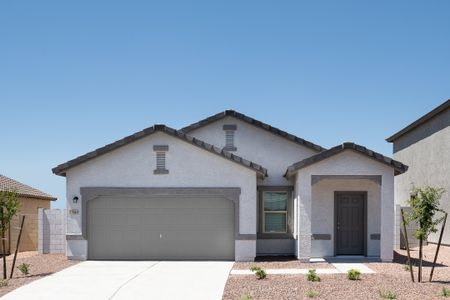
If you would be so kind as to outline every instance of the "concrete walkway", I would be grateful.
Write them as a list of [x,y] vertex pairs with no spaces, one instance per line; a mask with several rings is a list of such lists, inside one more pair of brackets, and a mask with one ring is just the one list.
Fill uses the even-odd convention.
[[[347,273],[351,269],[357,269],[363,274],[372,274],[376,272],[374,271],[362,263],[332,263],[333,268],[324,269],[324,268],[320,269],[316,269],[316,274],[338,274]],[[293,275],[298,274],[307,274],[310,269],[265,269],[266,273],[274,275],[277,274]],[[250,275],[255,273],[249,270],[232,270],[229,274],[236,275]]]
[[37,299],[55,300],[88,299],[194,299],[221,299],[224,287],[234,262],[226,262],[152,261],[86,261],[19,288],[2,297],[2,299]]

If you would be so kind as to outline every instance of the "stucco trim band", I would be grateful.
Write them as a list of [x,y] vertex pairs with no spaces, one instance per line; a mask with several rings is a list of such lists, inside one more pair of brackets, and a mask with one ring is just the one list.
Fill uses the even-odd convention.
[[316,184],[322,180],[334,180],[332,179],[339,180],[370,180],[381,186],[382,182],[382,176],[380,175],[312,175],[311,178],[311,185],[315,185]]

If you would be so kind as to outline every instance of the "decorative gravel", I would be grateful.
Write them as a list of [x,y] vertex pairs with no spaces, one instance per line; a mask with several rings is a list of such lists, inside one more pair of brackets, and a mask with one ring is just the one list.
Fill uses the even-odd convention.
[[[44,277],[78,263],[77,261],[69,261],[64,254],[40,254],[31,251],[29,252],[25,252],[19,253],[16,262],[16,269],[14,271],[14,277],[8,281],[8,285],[0,288],[0,297],[11,291],[17,288],[33,281]],[[20,271],[17,268],[23,262],[30,264],[30,275],[22,275]],[[8,278],[12,263],[13,255],[7,256],[7,262]],[[3,263],[0,263],[0,278],[2,278]]]
[[260,267],[266,269],[291,269],[295,268],[304,269],[319,269],[334,268],[330,263],[324,262],[305,263],[298,260],[293,257],[258,257],[256,262],[237,262],[233,265],[233,269],[239,270],[244,269],[248,270],[250,267],[255,266]]
[[[223,299],[239,299],[244,295],[248,295],[255,299],[309,299],[307,295],[309,291],[318,292],[317,299],[382,299],[380,292],[393,291],[396,295],[396,299],[447,299],[439,295],[444,287],[450,289],[450,247],[441,247],[440,253],[434,273],[433,282],[411,283],[409,270],[405,269],[406,251],[400,251],[395,254],[395,263],[368,263],[366,265],[378,273],[374,274],[363,274],[360,281],[349,281],[345,274],[321,275],[321,282],[308,282],[305,275],[268,275],[267,279],[258,280],[252,275],[230,275],[223,294]],[[423,280],[428,281],[430,269],[434,257],[435,245],[425,246],[424,256],[425,264]],[[418,258],[418,249],[413,249],[412,256]],[[417,268],[413,268],[416,281],[417,281]],[[238,264],[243,267],[242,263]]]

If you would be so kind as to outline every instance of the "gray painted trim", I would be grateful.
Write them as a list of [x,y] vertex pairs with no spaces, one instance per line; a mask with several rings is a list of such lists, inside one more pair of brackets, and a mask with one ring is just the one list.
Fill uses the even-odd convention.
[[87,257],[83,256],[67,256],[67,259],[72,260],[76,260],[83,261],[87,260]]
[[449,108],[450,108],[450,99],[449,99],[431,111],[421,117],[415,121],[399,131],[391,136],[385,139],[388,142],[394,142],[394,141],[415,128],[429,120],[438,114]]
[[185,127],[180,130],[187,133],[194,130],[210,124],[214,122],[229,116],[236,118],[242,121],[264,130],[271,133],[282,137],[289,141],[309,148],[318,152],[326,150],[326,149],[316,144],[274,127],[270,125],[233,110],[227,110],[217,114],[204,119]]
[[[293,235],[294,227],[294,207],[293,194],[294,186],[257,186],[258,194],[257,217],[257,226],[258,230],[257,237],[259,239],[294,239]],[[263,233],[263,213],[262,209],[263,205],[263,192],[267,191],[286,191],[288,194],[288,211],[287,216],[288,220],[287,229],[287,233]]]
[[367,230],[368,232],[367,225],[367,207],[368,207],[367,203],[368,195],[367,191],[335,191],[334,194],[334,256],[338,255],[337,254],[337,243],[338,239],[337,228],[337,221],[338,209],[337,211],[338,195],[341,194],[362,194],[364,195],[363,199],[364,205],[364,239],[363,237],[364,245],[364,256],[367,256],[368,247],[367,246]]
[[223,130],[237,130],[237,125],[235,124],[227,124],[223,125]]
[[370,239],[373,240],[380,240],[381,236],[382,235],[378,233],[376,234],[370,234]]
[[169,174],[169,170],[165,169],[155,169],[153,172],[153,174],[158,175]]
[[196,138],[189,136],[183,132],[174,129],[164,125],[159,124],[145,129],[112,143],[97,149],[86,154],[59,165],[51,170],[55,175],[66,176],[66,171],[71,168],[78,165],[128,144],[155,133],[156,132],[162,132],[168,135],[179,139],[206,151],[217,155],[240,165],[248,168],[263,176],[268,177],[267,170],[260,165],[236,155],[223,150]]
[[66,240],[85,240],[84,236],[79,234],[66,234]]
[[223,148],[223,150],[228,151],[237,151],[237,148],[235,147],[236,146],[230,147],[227,146]]
[[234,231],[235,240],[256,240],[256,234],[240,234],[239,231],[239,208],[241,189],[237,187],[236,188],[224,187],[210,187],[200,188],[202,187],[184,188],[161,187],[155,188],[136,188],[114,187],[80,187],[82,214],[82,237],[87,240],[88,230],[87,226],[88,212],[87,206],[88,202],[97,198],[106,196],[122,196],[145,197],[166,197],[183,195],[184,196],[216,196],[223,197],[233,202],[234,206]]
[[312,234],[311,239],[314,240],[331,240],[332,235],[330,234]]
[[315,185],[316,184],[322,180],[370,180],[381,186],[382,184],[382,176],[380,175],[312,175],[311,178],[311,185]]
[[153,148],[154,151],[167,151],[169,150],[169,146],[167,145],[154,145]]
[[293,175],[299,170],[319,162],[333,156],[338,154],[346,150],[350,150],[356,152],[376,161],[389,166],[395,170],[394,174],[397,175],[401,174],[407,171],[408,167],[400,162],[392,159],[381,154],[371,150],[363,146],[351,142],[347,142],[340,145],[334,147],[330,149],[309,157],[292,165],[288,167],[284,176],[288,177]]

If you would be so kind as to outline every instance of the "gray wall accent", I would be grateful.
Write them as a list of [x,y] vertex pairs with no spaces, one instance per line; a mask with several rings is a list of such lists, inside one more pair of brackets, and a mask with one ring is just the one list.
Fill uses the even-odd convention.
[[311,237],[312,240],[331,240],[332,235],[330,234],[312,234]]
[[311,185],[313,185],[321,181],[321,180],[330,179],[335,179],[354,180],[362,179],[366,180],[370,180],[376,183],[381,186],[382,179],[382,175],[312,175],[311,178]]
[[235,124],[227,124],[223,125],[223,130],[237,130],[237,125]]
[[66,253],[66,245],[65,236],[66,230],[67,210],[63,209],[50,209],[38,208],[38,253],[42,254],[55,253]]
[[377,233],[375,234],[370,234],[370,239],[373,240],[380,240],[381,238],[381,234]]
[[169,174],[169,170],[165,169],[155,169],[153,172],[153,174],[157,175],[168,174]]
[[171,187],[163,188],[121,188],[99,187],[83,187],[79,189],[81,193],[82,217],[82,235],[84,239],[87,239],[87,221],[88,215],[87,206],[87,202],[99,197],[106,196],[131,196],[148,197],[171,196],[181,196],[185,195],[194,196],[218,196],[223,197],[233,202],[234,204],[235,240],[255,240],[257,235],[251,234],[239,234],[239,199],[241,191],[240,188],[216,187],[218,188],[175,188]]
[[167,145],[154,145],[153,148],[154,151],[167,151],[169,150],[169,146]]
[[423,123],[411,130],[407,132],[395,140],[393,142],[393,152],[395,153],[400,151],[420,141],[449,126],[450,126],[450,108],[448,108],[427,121]]
[[85,238],[81,235],[75,234],[66,234],[66,240],[82,240]]
[[227,146],[223,148],[223,150],[228,151],[237,151],[237,147],[234,146],[232,147]]

